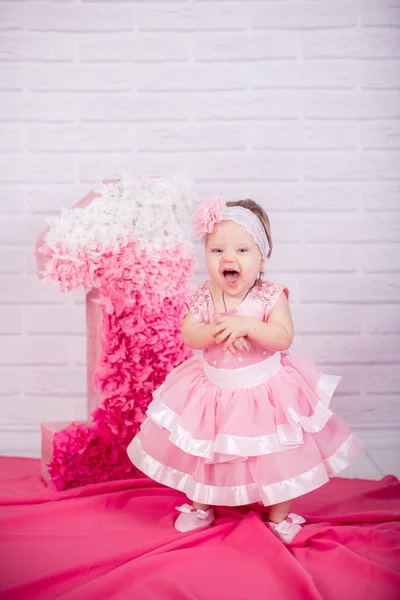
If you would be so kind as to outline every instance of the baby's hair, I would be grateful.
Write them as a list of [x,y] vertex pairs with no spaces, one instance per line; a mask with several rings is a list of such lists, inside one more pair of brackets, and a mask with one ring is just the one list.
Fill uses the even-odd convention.
[[268,253],[268,258],[270,257],[272,250],[273,245],[272,240],[270,223],[268,215],[260,205],[254,201],[250,199],[244,199],[246,200],[230,201],[225,204],[230,207],[239,206],[249,210],[259,219],[263,227],[266,234],[270,249]]

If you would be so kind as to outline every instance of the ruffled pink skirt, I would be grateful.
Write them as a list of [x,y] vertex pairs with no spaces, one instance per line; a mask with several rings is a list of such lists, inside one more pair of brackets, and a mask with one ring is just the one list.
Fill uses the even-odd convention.
[[127,450],[130,459],[137,468],[154,480],[185,493],[190,499],[204,504],[238,506],[260,501],[265,505],[272,505],[304,494],[321,486],[350,463],[359,450],[359,442],[347,425],[329,409],[330,400],[341,377],[323,374],[311,359],[278,352],[257,364],[234,370],[217,369],[209,365],[200,357],[193,357],[174,370],[154,393],[154,399],[147,409],[148,418],[144,422],[139,433],[132,441]]

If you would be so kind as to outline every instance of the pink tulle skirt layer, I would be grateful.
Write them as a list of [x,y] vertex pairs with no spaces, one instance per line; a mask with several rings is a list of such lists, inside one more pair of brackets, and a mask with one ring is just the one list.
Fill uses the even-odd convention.
[[350,463],[359,450],[358,441],[345,422],[331,412],[329,404],[340,378],[322,373],[311,359],[293,356],[287,353],[276,353],[269,358],[252,366],[228,371],[215,369],[198,357],[193,357],[174,370],[156,392],[147,412],[148,417],[127,449],[131,461],[144,473],[158,482],[182,491],[193,501],[214,505],[238,506],[260,501],[265,505],[272,505],[301,495],[321,486]]

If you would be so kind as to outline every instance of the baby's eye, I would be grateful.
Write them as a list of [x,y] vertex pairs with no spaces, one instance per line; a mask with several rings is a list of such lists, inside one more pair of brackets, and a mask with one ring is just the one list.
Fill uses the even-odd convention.
[[210,252],[215,253],[220,253],[221,251],[221,249],[215,248]]
[[249,250],[246,248],[240,248],[239,251],[241,253],[247,252]]

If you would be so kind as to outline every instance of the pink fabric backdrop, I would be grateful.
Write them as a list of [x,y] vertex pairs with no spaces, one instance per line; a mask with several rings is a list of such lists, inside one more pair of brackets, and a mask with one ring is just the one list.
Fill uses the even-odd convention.
[[293,511],[306,517],[307,523],[290,547],[286,547],[270,533],[258,508],[218,508],[215,526],[181,535],[173,529],[174,506],[184,500],[179,492],[159,485],[146,478],[115,481],[56,492],[47,489],[40,478],[39,460],[14,458],[0,458],[0,566],[0,596],[2,600],[126,600],[265,600],[394,600],[400,597],[400,482],[392,475],[377,481],[332,479],[327,485],[293,502]]

